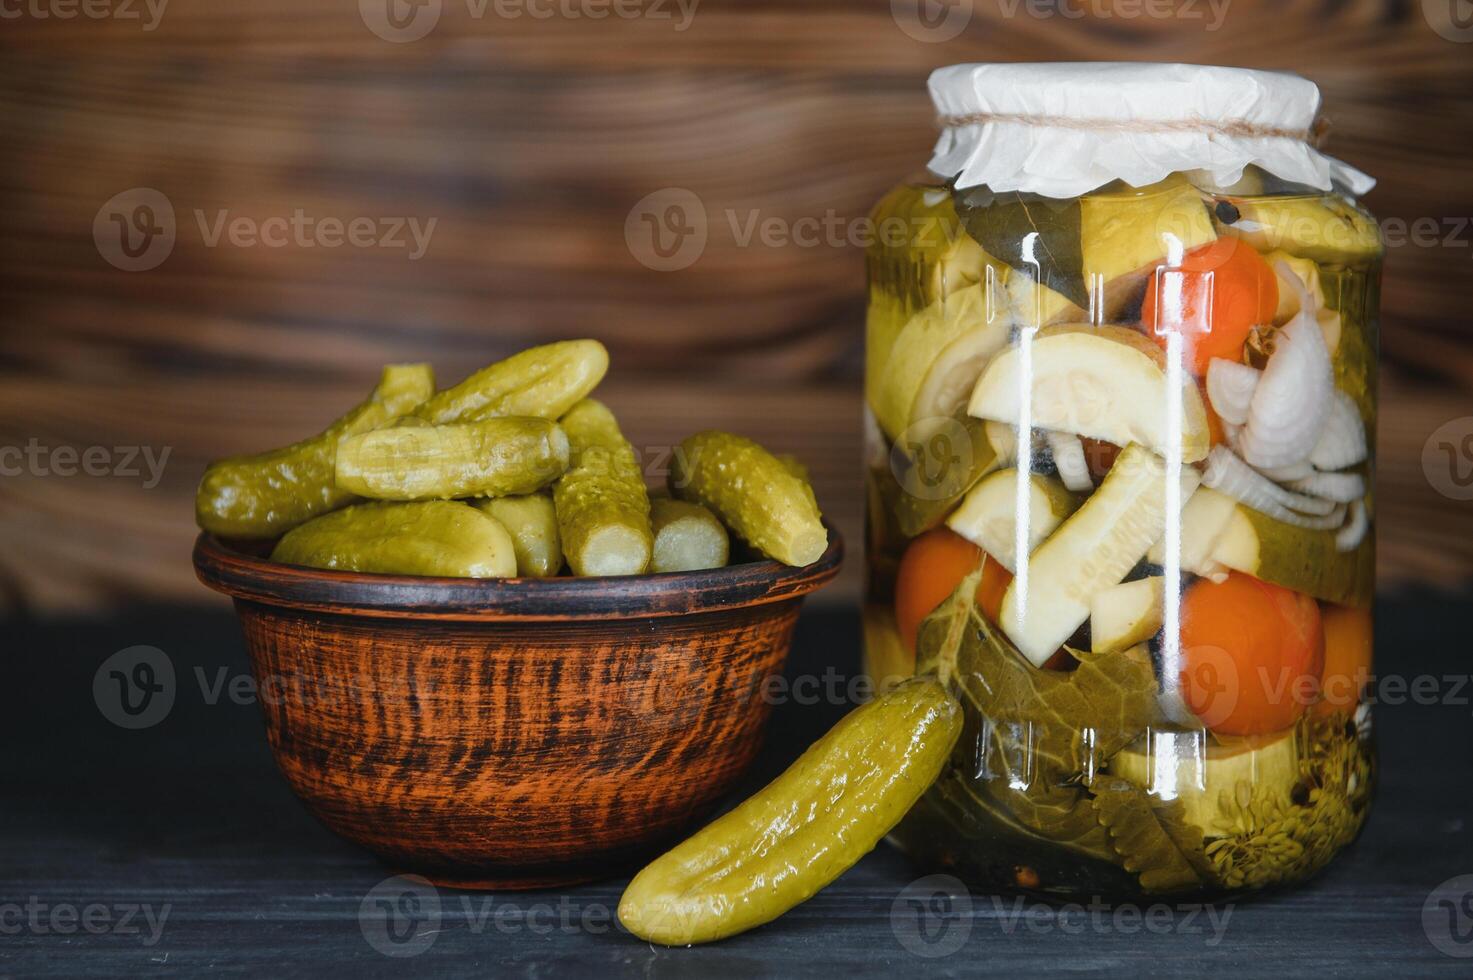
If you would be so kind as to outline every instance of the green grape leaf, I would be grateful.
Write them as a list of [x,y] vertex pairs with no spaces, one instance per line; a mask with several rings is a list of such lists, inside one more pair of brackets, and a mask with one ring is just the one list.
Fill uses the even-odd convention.
[[992,192],[983,186],[954,192],[955,207],[965,229],[984,251],[1017,270],[1027,273],[1083,309],[1089,309],[1088,288],[1084,271],[1082,240],[1082,208],[1079,198],[1056,199],[1023,192]]
[[[1072,672],[1037,669],[976,609],[975,592],[980,570],[965,579],[951,598],[921,624],[917,645],[918,673],[932,670],[953,689],[967,709],[988,723],[990,734],[1007,733],[1007,737],[993,737],[996,770],[1023,776],[1026,782],[1086,781],[1094,775],[1095,761],[1107,759],[1141,735],[1158,716],[1157,684],[1148,652],[1143,645],[1109,654],[1086,656]],[[1009,742],[1029,758],[1015,762],[1006,759]]]
[[916,675],[934,673],[946,685],[953,686],[959,669],[961,648],[965,640],[975,609],[975,596],[982,574],[980,563],[978,568],[967,575],[958,585],[952,595],[923,620],[918,630],[916,649]]
[[1106,861],[1116,857],[1091,805],[1088,785],[1100,763],[1137,738],[1157,718],[1156,679],[1145,647],[1084,658],[1072,673],[1035,668],[977,611],[975,597],[981,569],[968,576],[946,602],[921,624],[917,645],[918,673],[934,672],[957,695],[965,710],[965,729],[953,754],[952,768],[959,787],[976,801],[1017,828]]
[[1138,785],[1119,777],[1099,777],[1092,782],[1093,806],[1101,826],[1105,828],[1124,868],[1138,875],[1142,887],[1153,892],[1181,891],[1199,887],[1215,878],[1207,855],[1202,831],[1186,822],[1178,801],[1162,802],[1154,799]]
[[1119,863],[1105,828],[1097,820],[1086,792],[1080,787],[1057,787],[1048,792],[1037,788],[1031,791],[1011,791],[1005,783],[995,784],[972,778],[960,767],[955,766],[936,783],[936,790],[955,811],[974,819],[982,815],[1030,838],[1109,863]]

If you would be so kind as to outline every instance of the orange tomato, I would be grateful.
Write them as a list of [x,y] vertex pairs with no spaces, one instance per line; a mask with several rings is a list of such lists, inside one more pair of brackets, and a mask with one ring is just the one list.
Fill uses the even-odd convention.
[[1234,571],[1220,584],[1202,578],[1184,594],[1181,610],[1181,691],[1185,702],[1210,730],[1223,735],[1250,735],[1274,732],[1291,727],[1314,698],[1324,666],[1325,640],[1318,604],[1309,596]]
[[[1151,277],[1141,310],[1141,321],[1148,335],[1165,347],[1167,333],[1178,327],[1183,333],[1188,346],[1187,368],[1199,376],[1205,374],[1208,363],[1215,356],[1237,361],[1253,325],[1271,323],[1278,304],[1278,284],[1274,271],[1252,247],[1229,235],[1187,252],[1178,268],[1161,270]],[[1158,289],[1163,281],[1180,284],[1180,300],[1160,309],[1158,322]]]
[[1321,700],[1313,705],[1312,712],[1318,716],[1352,711],[1360,700],[1361,693],[1370,676],[1372,653],[1372,615],[1370,610],[1326,604],[1321,611],[1325,645],[1325,657],[1321,688]]
[[[924,533],[911,542],[900,560],[895,589],[895,608],[898,631],[905,648],[913,654],[921,621],[952,594],[962,579],[975,570],[985,557],[985,552],[966,539],[943,526]],[[996,622],[1003,596],[1013,576],[995,560],[988,559],[985,565],[977,594],[978,602],[989,621]]]

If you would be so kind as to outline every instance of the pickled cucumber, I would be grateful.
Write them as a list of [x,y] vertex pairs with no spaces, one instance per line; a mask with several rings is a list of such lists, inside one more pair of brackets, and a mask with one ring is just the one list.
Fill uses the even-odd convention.
[[651,501],[651,518],[654,540],[650,570],[656,572],[677,572],[722,567],[727,563],[729,555],[729,537],[724,527],[709,510],[699,504],[666,498],[656,498]]
[[524,577],[553,577],[562,569],[563,559],[555,509],[550,493],[538,493],[526,495],[499,497],[475,501],[472,505],[499,521],[510,534],[516,556],[517,574]]
[[431,501],[415,503],[364,502],[314,519],[288,532],[271,552],[272,561],[346,571],[404,575],[486,578],[512,577],[517,573],[513,542],[504,527],[492,517],[458,501]]
[[675,453],[669,481],[671,492],[678,498],[697,502],[713,511],[730,530],[767,556],[793,566],[805,566],[817,560],[827,547],[827,534],[809,484],[791,473],[782,461],[751,440],[728,433],[710,430],[686,438]]
[[934,677],[915,678],[850,713],[762,791],[644,868],[625,890],[618,911],[620,922],[638,937],[667,946],[722,939],[770,921],[817,893],[867,853],[898,822],[938,776],[962,729],[962,708]]
[[316,436],[290,446],[260,454],[226,459],[211,464],[206,470],[196,496],[196,521],[203,530],[223,537],[268,539],[319,515],[354,501],[353,494],[334,485],[335,461],[341,439],[371,430],[414,410],[434,393],[434,376],[428,364],[386,365],[379,383],[368,399]]
[[340,489],[373,499],[404,501],[526,494],[543,488],[567,471],[570,455],[569,439],[558,425],[544,418],[506,417],[458,424],[432,425],[422,422],[392,426],[346,438],[337,450],[336,483]]
[[554,485],[553,494],[565,557],[574,574],[586,576],[633,575],[646,571],[653,547],[649,498],[633,447],[625,440],[612,413],[602,403],[586,398],[560,420],[571,444],[572,466]]
[[559,342],[528,349],[478,371],[457,385],[436,394],[422,405],[415,414],[435,425],[506,416],[538,417],[553,420],[560,417],[591,392],[603,378],[608,366],[608,353],[599,341],[585,339]]
[[813,490],[808,467],[798,458],[792,454],[778,454],[777,458],[788,472],[801,481],[806,489],[815,509],[818,508],[816,495]]
[[792,454],[783,453],[775,455],[789,473],[807,483],[810,479],[809,469],[799,458]]

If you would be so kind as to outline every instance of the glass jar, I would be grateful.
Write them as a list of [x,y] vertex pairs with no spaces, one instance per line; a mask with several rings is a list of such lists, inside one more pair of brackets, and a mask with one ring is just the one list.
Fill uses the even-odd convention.
[[[1377,317],[1382,248],[1376,224],[1341,178],[1368,188],[1369,179],[1319,153],[1273,122],[1315,116],[1301,78],[1267,76],[1287,89],[1246,124],[1240,84],[1264,85],[1264,73],[1222,71],[1195,81],[1194,118],[1210,131],[1197,167],[1175,121],[1153,118],[1129,87],[1145,75],[1169,96],[1183,66],[1120,66],[1121,94],[1096,78],[1096,97],[1126,104],[1129,146],[1078,160],[1081,131],[1111,129],[1080,106],[991,105],[988,92],[1030,92],[995,73],[1067,70],[1076,66],[963,66],[931,84],[943,113],[957,108],[938,87],[965,77],[972,102],[942,141],[930,172],[903,183],[878,202],[868,266],[866,668],[881,681],[935,670],[961,699],[968,721],[948,769],[891,836],[918,863],[984,889],[1124,901],[1179,894],[1212,899],[1297,882],[1316,872],[1359,833],[1374,784],[1374,757],[1363,687],[1370,671]],[[1041,174],[1044,182],[1095,181],[1084,192],[1048,197],[993,167],[994,186],[966,182],[982,150],[1007,155],[1008,130],[1040,128],[1016,138],[1059,145]],[[1171,160],[1148,184],[1108,176],[1145,158]],[[1242,160],[1223,164],[1221,146],[1237,140]]]

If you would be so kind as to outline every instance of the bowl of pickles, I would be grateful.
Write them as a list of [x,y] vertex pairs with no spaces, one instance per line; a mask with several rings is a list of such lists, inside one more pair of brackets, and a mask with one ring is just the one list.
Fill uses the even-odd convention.
[[608,370],[608,353],[593,339],[532,347],[440,390],[428,365],[389,365],[368,398],[317,435],[281,449],[218,461],[206,469],[197,494],[195,568],[203,584],[232,597],[242,626],[274,759],[293,790],[325,825],[401,870],[456,888],[540,888],[617,873],[675,837],[712,808],[755,757],[769,706],[762,696],[767,677],[782,671],[801,600],[836,576],[843,542],[822,516],[802,464],[731,432],[701,431],[674,448],[667,488],[651,488],[612,411],[590,395]]

